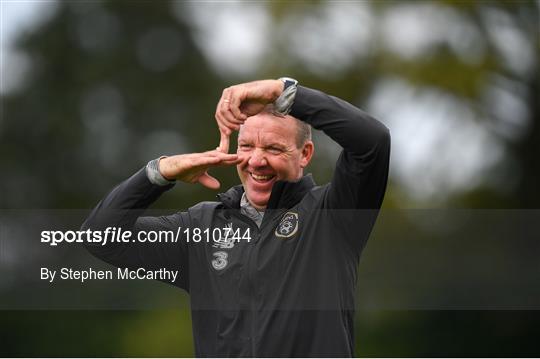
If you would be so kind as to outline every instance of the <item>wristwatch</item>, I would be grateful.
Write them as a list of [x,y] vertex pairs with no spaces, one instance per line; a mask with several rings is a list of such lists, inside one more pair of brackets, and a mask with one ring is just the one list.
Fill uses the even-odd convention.
[[176,181],[172,181],[168,180],[160,173],[159,168],[159,162],[162,158],[166,158],[168,156],[160,156],[162,157],[149,161],[146,167],[146,173],[147,177],[152,184],[160,186],[165,186],[170,184],[174,184]]
[[292,78],[287,77],[283,77],[279,79],[284,83],[284,89],[280,96],[274,101],[274,105],[273,112],[275,115],[283,117],[287,115],[290,111],[294,102],[295,97],[297,90],[298,81]]

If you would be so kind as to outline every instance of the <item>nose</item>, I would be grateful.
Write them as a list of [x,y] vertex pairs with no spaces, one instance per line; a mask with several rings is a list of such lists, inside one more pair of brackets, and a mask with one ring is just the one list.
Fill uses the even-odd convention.
[[248,161],[248,165],[252,167],[263,167],[267,165],[268,163],[266,159],[264,151],[263,151],[259,149],[256,149],[250,153]]

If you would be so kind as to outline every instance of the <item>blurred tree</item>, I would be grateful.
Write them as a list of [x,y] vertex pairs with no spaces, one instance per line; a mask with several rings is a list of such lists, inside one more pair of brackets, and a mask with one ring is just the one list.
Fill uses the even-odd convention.
[[[223,87],[235,82],[235,76],[222,77],[199,49],[205,45],[196,37],[189,19],[188,2],[176,2],[175,8],[186,16],[174,16],[169,1],[58,1],[56,15],[42,27],[19,38],[17,48],[28,55],[32,65],[24,86],[15,92],[1,94],[2,118],[0,125],[0,208],[91,208],[112,186],[160,154],[200,151],[215,147],[218,137],[213,118],[214,107]],[[540,150],[538,1],[460,1],[441,0],[437,1],[364,1],[352,2],[306,1],[261,3],[272,17],[263,63],[253,79],[285,74],[301,79],[303,84],[320,89],[364,107],[376,88],[379,79],[389,75],[401,78],[419,88],[439,91],[464,101],[475,113],[474,118],[510,150],[492,176],[504,179],[494,190],[488,177],[478,188],[450,199],[456,206],[535,208],[539,202],[540,162],[536,157]],[[0,336],[7,339],[3,349],[6,355],[93,355],[98,356],[155,355],[154,348],[164,355],[187,355],[168,345],[157,343],[159,336],[148,325],[164,325],[163,314],[135,313],[17,313],[2,314],[5,331]],[[434,311],[430,313],[385,313],[382,318],[360,328],[359,346],[363,355],[465,355],[476,352],[472,339],[458,347],[448,338],[464,327],[472,328],[466,333],[483,344],[482,354],[497,355],[490,351],[486,329],[504,327],[508,320],[498,313],[489,322],[461,313],[459,325],[453,324],[453,314]],[[391,50],[381,37],[383,18],[390,12],[420,11],[427,6],[431,15],[450,16],[466,27],[451,41],[435,41],[413,57]],[[198,186],[179,186],[157,204],[162,207],[183,208],[209,197],[209,192]],[[514,333],[496,333],[495,338],[513,336],[504,352],[513,355],[512,347],[533,353],[534,348],[519,341],[535,335],[526,317],[512,318]],[[329,180],[334,149],[322,136],[313,171],[319,182]],[[410,198],[394,179],[385,204],[390,207],[406,207]],[[234,170],[219,171],[224,188],[237,182]],[[54,345],[56,330],[69,334],[62,348]],[[82,325],[86,328],[84,345],[79,345],[77,330]],[[522,113],[508,111],[521,108],[508,94],[515,96],[525,104]],[[148,351],[141,339],[150,333],[153,338]],[[106,338],[100,330],[105,326],[115,335]],[[129,353],[131,334],[138,342]],[[343,23],[353,30],[341,34]],[[170,323],[165,329],[183,332]],[[388,345],[389,338],[399,338],[395,345]],[[515,125],[513,115],[525,119]],[[383,227],[378,235],[383,238],[387,233]],[[372,262],[384,263],[384,255]],[[392,271],[400,264],[386,265]],[[400,337],[407,330],[414,335]],[[206,21],[213,26],[210,12]]]
[[[213,112],[224,85],[208,65],[191,38],[189,29],[171,14],[169,2],[137,2],[92,1],[88,2],[59,2],[56,16],[37,31],[19,38],[18,49],[29,55],[33,66],[20,92],[5,94],[2,98],[2,125],[0,145],[0,160],[5,170],[0,181],[2,192],[0,208],[89,208],[113,185],[159,154],[206,150],[215,147],[219,137],[217,131],[207,131],[214,127]],[[200,189],[182,193],[184,204],[193,203],[201,194]],[[169,204],[178,201],[178,193],[169,198]]]
[[[204,43],[195,43],[189,8],[197,5],[175,2],[176,15],[168,2],[93,2],[59,2],[57,15],[40,29],[18,39],[18,49],[30,56],[32,66],[24,88],[2,96],[1,162],[7,170],[0,180],[4,195],[0,200],[1,207],[89,207],[111,186],[158,154],[206,150],[214,147],[218,137],[213,122],[213,110],[222,88],[236,80],[233,74],[223,81],[199,49]],[[478,189],[454,198],[449,202],[459,206],[535,207],[540,199],[535,187],[540,175],[538,152],[538,65],[539,59],[538,6],[536,1],[440,1],[431,2],[399,1],[344,3],[318,2],[263,2],[272,17],[271,36],[264,45],[266,52],[255,78],[289,74],[296,76],[306,85],[319,88],[364,107],[381,79],[390,76],[404,79],[419,88],[441,91],[467,104],[482,127],[506,146],[507,154]],[[412,55],[398,52],[381,39],[388,13],[405,14],[413,11],[450,18],[452,38],[434,40]],[[199,187],[187,189],[180,187],[160,201],[160,206],[177,208],[207,198],[207,191]],[[332,161],[338,151],[319,137],[320,146],[312,170],[321,183],[330,179]],[[237,182],[233,170],[218,171],[225,187]],[[395,194],[402,193],[398,183],[392,182],[388,205]],[[345,25],[337,26],[341,16]]]
[[[275,55],[267,57],[267,72],[296,73],[307,84],[327,91],[364,107],[382,78],[399,78],[414,86],[417,93],[424,89],[434,94],[443,94],[458,101],[473,113],[472,120],[478,122],[484,131],[504,145],[506,154],[476,188],[464,193],[459,193],[447,202],[455,206],[536,208],[540,202],[540,192],[535,188],[540,179],[540,162],[536,157],[540,151],[539,130],[540,117],[538,108],[540,51],[538,2],[533,0],[502,1],[446,0],[424,1],[389,1],[338,3],[314,1],[268,3],[269,10],[274,18],[274,31],[284,36],[273,36],[271,46]],[[392,182],[386,205],[392,204],[393,197],[405,199],[400,183]],[[448,136],[461,136],[459,128]],[[344,41],[341,32],[352,38]],[[402,207],[407,203],[395,204]]]

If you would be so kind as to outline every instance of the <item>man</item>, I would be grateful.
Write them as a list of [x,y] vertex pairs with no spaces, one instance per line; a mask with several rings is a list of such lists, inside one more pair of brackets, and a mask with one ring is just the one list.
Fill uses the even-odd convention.
[[[135,231],[187,228],[211,229],[222,228],[240,229],[240,233],[249,233],[249,240],[206,242],[193,243],[193,238],[184,238],[173,246],[116,244],[88,248],[93,254],[117,266],[180,269],[181,277],[172,283],[190,292],[195,346],[197,356],[352,356],[354,347],[353,324],[356,275],[360,255],[372,228],[386,188],[389,160],[390,137],[386,127],[360,110],[342,100],[299,85],[295,80],[285,78],[278,80],[266,80],[237,85],[224,90],[215,113],[221,136],[220,146],[214,151],[165,157],[151,161],[146,167],[118,186],[101,201],[82,227],[96,229],[114,226]],[[212,189],[219,189],[219,182],[207,173],[211,167],[236,165],[241,184],[219,195],[217,202],[202,202],[182,212],[164,217],[141,217],[142,212],[177,181],[201,184]],[[304,175],[304,169],[310,161],[314,150],[308,125],[321,130],[343,147],[331,183],[317,187],[310,175]],[[237,154],[228,154],[229,135],[239,130]]]

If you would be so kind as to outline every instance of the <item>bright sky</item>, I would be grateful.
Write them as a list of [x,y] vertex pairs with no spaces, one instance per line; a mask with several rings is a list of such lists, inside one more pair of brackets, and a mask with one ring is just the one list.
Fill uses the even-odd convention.
[[17,33],[30,30],[46,18],[51,15],[51,12],[55,10],[57,1],[53,0],[36,0],[32,1],[28,0],[0,0],[1,22],[1,29],[0,46],[4,48],[12,43]]
[[12,46],[16,37],[22,33],[30,31],[40,24],[40,22],[45,21],[53,14],[57,7],[57,1],[53,0],[36,0],[32,1],[14,0],[0,0],[0,94],[16,89],[20,84],[20,80],[23,76],[21,75],[30,67],[30,59],[23,54],[14,52]]

